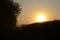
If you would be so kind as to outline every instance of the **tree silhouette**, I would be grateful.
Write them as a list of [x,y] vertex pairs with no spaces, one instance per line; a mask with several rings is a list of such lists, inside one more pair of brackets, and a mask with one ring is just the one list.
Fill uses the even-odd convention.
[[18,3],[16,3],[12,0],[0,0],[0,21],[1,25],[0,23],[0,28],[2,32],[0,33],[4,32],[2,33],[12,32],[16,31],[15,30],[17,20],[16,19],[20,12],[21,12],[21,8],[19,7]]
[[9,28],[13,27],[13,29],[16,25],[16,18],[18,14],[19,16],[19,12],[22,10],[20,9],[18,4],[13,2],[14,1],[8,0],[1,0],[0,3],[0,21],[1,19],[0,24],[1,22],[0,26],[3,26],[4,29],[9,27]]

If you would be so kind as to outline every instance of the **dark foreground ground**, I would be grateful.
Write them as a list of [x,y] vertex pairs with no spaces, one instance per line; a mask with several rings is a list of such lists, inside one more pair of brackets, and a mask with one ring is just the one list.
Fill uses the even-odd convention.
[[56,21],[52,21],[41,23],[36,23],[28,25],[22,26],[20,27],[22,28],[18,28],[16,34],[16,36],[17,40],[22,40],[20,39],[24,40],[22,39],[27,40],[56,40],[60,39],[59,37],[60,35],[60,20],[54,20]]

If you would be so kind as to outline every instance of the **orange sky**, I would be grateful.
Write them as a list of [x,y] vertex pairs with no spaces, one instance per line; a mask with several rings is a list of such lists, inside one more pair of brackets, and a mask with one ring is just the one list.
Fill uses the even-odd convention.
[[20,5],[22,2],[22,7],[21,5],[22,9],[21,14],[19,15],[17,19],[17,23],[18,25],[27,24],[34,23],[34,19],[36,18],[36,15],[42,12],[43,13],[46,15],[48,20],[60,19],[60,0],[17,0],[18,3],[19,1]]

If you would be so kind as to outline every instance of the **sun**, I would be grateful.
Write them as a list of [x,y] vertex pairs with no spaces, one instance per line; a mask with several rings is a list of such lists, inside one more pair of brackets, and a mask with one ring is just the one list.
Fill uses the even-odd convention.
[[40,15],[37,15],[36,20],[36,22],[45,22],[46,20],[46,16],[42,14],[38,14]]

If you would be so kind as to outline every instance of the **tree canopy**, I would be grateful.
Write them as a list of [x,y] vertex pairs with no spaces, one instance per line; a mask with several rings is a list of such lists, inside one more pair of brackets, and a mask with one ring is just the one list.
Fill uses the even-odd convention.
[[10,28],[14,28],[16,25],[16,21],[17,23],[16,17],[20,14],[21,10],[21,9],[18,3],[16,3],[12,0],[0,0],[0,21],[1,19],[0,24],[1,22],[0,26],[4,28],[4,29],[7,28],[7,29]]

